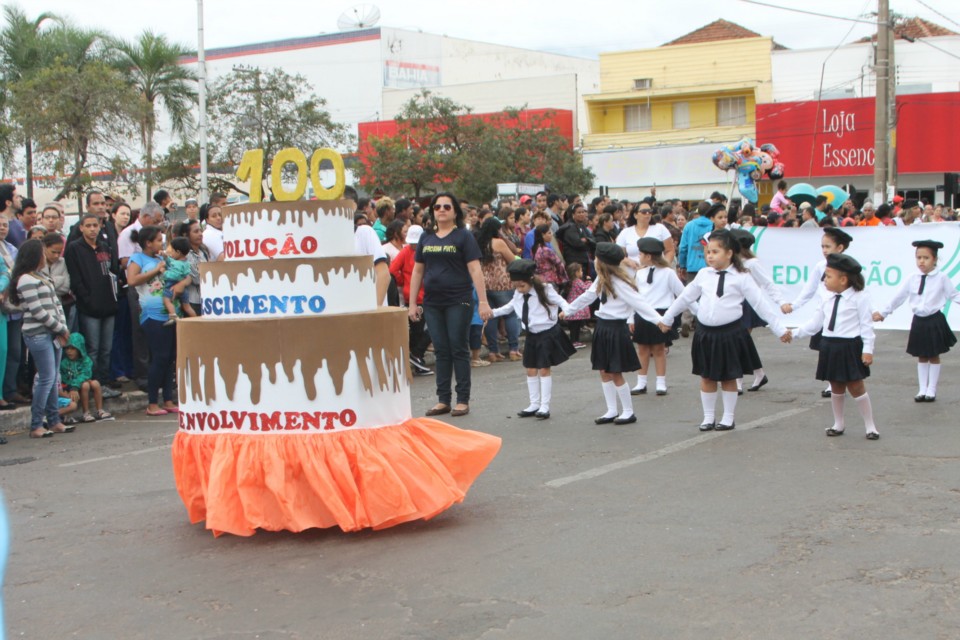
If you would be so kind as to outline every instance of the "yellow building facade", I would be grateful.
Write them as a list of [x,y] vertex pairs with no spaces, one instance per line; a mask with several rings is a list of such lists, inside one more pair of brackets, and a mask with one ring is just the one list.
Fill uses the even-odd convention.
[[731,143],[745,136],[755,137],[755,105],[772,100],[772,75],[771,52],[774,45],[770,37],[756,37],[687,44],[668,45],[650,49],[600,54],[600,93],[584,96],[591,131],[582,139],[584,151],[591,151],[705,143]]

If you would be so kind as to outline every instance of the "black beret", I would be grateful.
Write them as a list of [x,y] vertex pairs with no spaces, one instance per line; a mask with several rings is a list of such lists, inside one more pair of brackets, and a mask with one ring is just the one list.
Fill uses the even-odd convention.
[[856,260],[847,254],[839,253],[836,253],[827,255],[827,267],[835,269],[846,273],[855,274],[861,273],[862,267]]
[[742,248],[751,248],[755,242],[755,238],[752,233],[744,229],[740,228],[741,229],[735,229],[731,231],[732,234]]
[[666,250],[663,242],[658,239],[650,237],[644,237],[637,240],[637,245],[640,252],[649,254],[662,253]]
[[507,270],[510,276],[511,281],[528,281],[532,279],[536,272],[536,264],[533,260],[525,259],[515,260],[507,265]]
[[713,218],[718,212],[726,210],[726,206],[722,203],[718,203],[711,206],[708,210],[705,215],[708,218]]
[[616,266],[620,264],[624,258],[625,254],[622,248],[615,243],[601,242],[597,244],[595,253],[597,258],[602,262],[607,264]]
[[850,235],[838,228],[834,227],[824,228],[824,234],[829,236],[833,239],[835,243],[848,247],[852,244],[853,239]]
[[915,247],[924,247],[929,248],[935,251],[944,247],[944,244],[940,242],[932,240],[919,240],[911,243]]

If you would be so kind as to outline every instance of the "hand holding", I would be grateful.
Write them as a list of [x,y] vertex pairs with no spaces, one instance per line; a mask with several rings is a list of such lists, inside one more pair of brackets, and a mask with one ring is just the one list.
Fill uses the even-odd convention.
[[793,309],[792,305],[789,303],[785,303],[781,305],[781,312],[784,314],[788,314],[792,313]]
[[883,322],[885,318],[884,317],[880,312],[875,312],[872,314],[872,318],[874,322]]
[[793,338],[792,333],[792,331],[788,329],[781,337],[780,339],[783,343],[787,344],[791,343]]
[[667,325],[662,322],[659,322],[657,326],[663,333],[667,333],[670,331],[671,327]]
[[873,363],[873,358],[872,354],[863,354],[862,356],[862,360],[863,364],[867,366],[871,366]]

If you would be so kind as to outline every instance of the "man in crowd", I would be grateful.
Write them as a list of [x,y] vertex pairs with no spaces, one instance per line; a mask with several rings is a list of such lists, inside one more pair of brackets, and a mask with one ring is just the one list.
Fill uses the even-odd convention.
[[7,240],[17,248],[24,242],[30,230],[37,225],[37,206],[33,199],[27,198],[22,198],[19,210],[15,212],[15,216],[10,222],[10,228]]
[[76,299],[81,332],[85,338],[88,354],[93,362],[93,376],[101,383],[104,398],[116,397],[120,395],[113,387],[119,387],[118,383],[113,382],[110,373],[110,367],[115,317],[117,310],[115,262],[108,244],[100,238],[102,221],[92,212],[83,215],[78,226],[81,231],[81,239],[67,245],[64,258],[70,277],[71,288]]
[[819,228],[816,209],[811,206],[809,202],[804,202],[801,206],[801,215],[802,221],[801,228]]
[[[0,185],[0,215],[10,221],[12,227],[16,212],[20,210],[22,198],[16,191],[16,185],[8,183],[4,183]],[[8,241],[11,241],[9,234],[8,235]]]
[[395,216],[395,210],[394,201],[388,197],[382,197],[376,202],[375,209],[376,219],[372,226],[373,229],[380,240],[381,244],[386,242],[386,233],[387,227],[393,220]]
[[414,212],[414,205],[412,201],[406,198],[401,198],[396,201],[395,208],[395,215],[396,219],[400,219],[412,223],[412,220]]
[[154,193],[153,200],[163,208],[165,215],[171,214],[176,208],[176,204],[170,194],[165,190],[161,189]]
[[63,235],[60,230],[61,226],[61,216],[60,211],[53,203],[45,205],[42,211],[39,222],[45,228],[48,233],[59,233]]
[[[862,218],[858,224],[858,226],[868,226],[872,227],[881,225],[881,220],[877,215],[877,211],[872,201],[866,200],[862,207]],[[880,205],[885,208],[883,213],[886,214],[890,209],[888,205]]]
[[546,191],[541,191],[536,194],[535,198],[536,210],[545,212],[548,206],[548,195]]
[[186,215],[188,220],[198,220],[199,214],[199,206],[197,198],[188,198],[185,202],[185,209]]
[[547,224],[550,218],[545,212],[537,211],[532,215],[532,221],[530,230],[524,235],[523,244],[521,255],[523,259],[533,259],[532,252],[536,227],[542,224]]
[[[87,210],[98,218],[101,224],[101,229],[98,236],[101,241],[108,246],[112,258],[111,271],[119,274],[119,259],[117,243],[118,239],[115,226],[109,223],[104,193],[97,191],[91,191],[86,194],[86,204]],[[82,232],[79,223],[72,227],[67,239],[67,245],[82,239]]]
[[200,207],[199,214],[199,220],[202,222],[206,220],[207,216],[207,210],[213,206],[224,207],[227,203],[227,198],[226,194],[219,192],[213,192],[210,196],[209,201]]

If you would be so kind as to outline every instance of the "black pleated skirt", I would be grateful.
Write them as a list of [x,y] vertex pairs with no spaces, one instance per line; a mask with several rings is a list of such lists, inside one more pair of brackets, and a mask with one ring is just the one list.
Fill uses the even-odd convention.
[[592,342],[591,357],[592,369],[612,373],[634,372],[641,367],[625,320],[606,320],[598,317]]
[[[663,344],[667,346],[671,346],[674,340],[679,339],[679,331],[682,319],[680,315],[675,318],[673,326],[669,332],[663,333],[658,326],[647,321],[637,314],[634,314],[634,328],[632,336],[632,341],[637,344],[646,345],[650,345]],[[668,309],[657,309],[657,312],[662,316]]]
[[559,365],[567,361],[576,351],[571,341],[558,325],[554,325],[553,327],[542,332],[536,333],[527,333],[523,351],[522,363],[525,368],[532,369],[543,369]]
[[818,380],[834,382],[851,382],[865,379],[870,376],[870,368],[862,362],[863,342],[860,337],[850,338],[822,337],[820,341],[819,356],[816,374]]
[[735,380],[761,367],[759,355],[753,342],[740,319],[726,325],[713,327],[698,323],[692,344],[691,353],[694,374],[713,381]]
[[914,315],[909,333],[907,348],[907,353],[915,357],[936,357],[948,351],[958,342],[942,312],[939,311],[929,316],[921,317]]
[[768,323],[762,319],[747,301],[742,302],[743,314],[741,318],[741,323],[743,324],[744,328],[748,330],[768,326]]

